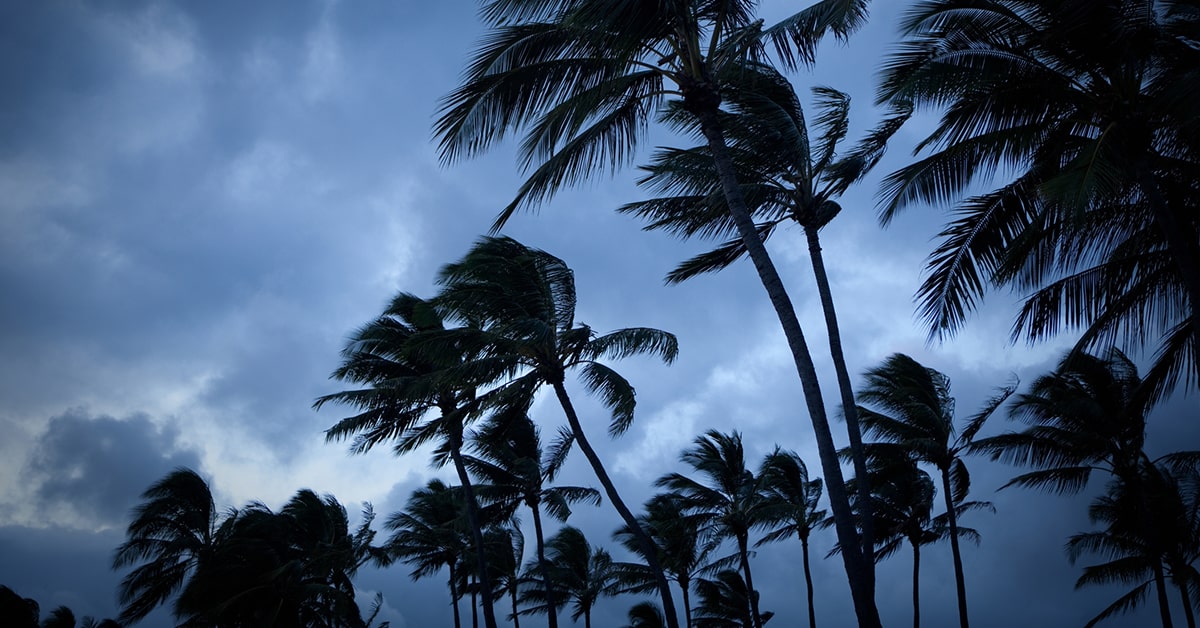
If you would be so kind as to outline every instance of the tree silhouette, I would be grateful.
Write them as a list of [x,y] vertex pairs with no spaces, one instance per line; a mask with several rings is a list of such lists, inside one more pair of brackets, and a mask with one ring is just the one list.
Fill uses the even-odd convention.
[[[486,589],[491,590],[483,548],[482,526],[473,487],[462,456],[465,424],[474,417],[476,381],[440,377],[446,370],[459,365],[468,357],[453,345],[441,345],[435,353],[426,347],[419,354],[410,347],[423,335],[444,330],[442,317],[430,303],[408,293],[399,293],[381,316],[357,330],[342,352],[342,364],[331,376],[338,380],[367,386],[322,396],[313,405],[318,409],[331,401],[360,409],[358,414],[343,419],[326,432],[327,440],[339,440],[355,436],[351,452],[363,453],[384,442],[393,442],[396,455],[406,454],[431,441],[439,442],[433,460],[436,466],[452,461],[465,497],[469,525],[476,557],[477,575]],[[493,605],[486,595],[483,601],[485,624],[490,628],[496,628]]]
[[[704,135],[718,173],[729,214],[781,322],[804,391],[825,477],[830,479],[830,497],[838,534],[848,550],[843,557],[860,623],[869,628],[880,625],[873,598],[871,567],[862,558],[850,505],[842,490],[841,473],[815,370],[799,320],[742,195],[721,122],[724,89],[743,71],[746,59],[762,60],[771,46],[786,69],[812,62],[818,42],[830,33],[843,39],[865,21],[867,0],[822,0],[766,29],[756,17],[754,0],[631,2],[620,0],[543,0],[525,3],[494,0],[485,3],[482,13],[489,30],[468,67],[462,85],[445,98],[435,130],[444,163],[483,152],[510,133],[524,133],[519,162],[533,172],[492,227],[497,231],[518,208],[545,202],[561,185],[579,182],[627,163],[652,116],[664,111],[692,117]],[[659,585],[669,626],[678,625],[665,581]]]
[[451,340],[473,348],[479,355],[462,368],[474,377],[501,382],[489,392],[486,403],[498,407],[527,408],[534,392],[544,384],[552,388],[569,424],[570,438],[559,445],[561,450],[577,442],[609,500],[624,522],[638,533],[660,581],[658,587],[669,616],[673,611],[668,584],[655,558],[652,544],[621,497],[585,431],[566,387],[566,373],[578,370],[582,384],[612,410],[609,436],[620,436],[633,422],[636,401],[631,383],[600,360],[649,353],[671,363],[678,352],[674,335],[652,328],[625,328],[599,336],[588,326],[575,323],[576,294],[572,270],[560,259],[543,251],[529,248],[510,238],[487,238],[480,239],[460,261],[443,267],[437,282],[442,286],[437,302],[455,316],[479,322],[482,328],[454,330],[432,346]]
[[750,593],[747,599],[752,606],[750,615],[754,628],[762,627],[749,559],[749,534],[751,529],[764,525],[764,502],[759,479],[746,468],[744,449],[740,433],[723,434],[713,429],[693,440],[693,447],[681,453],[681,460],[705,478],[705,483],[678,473],[667,474],[656,481],[656,486],[668,488],[681,496],[690,511],[717,535],[735,539],[744,583]]
[[970,476],[962,457],[970,448],[972,440],[986,421],[1014,391],[1013,385],[1005,388],[985,404],[983,408],[968,420],[960,433],[955,426],[955,400],[950,394],[950,379],[941,372],[925,367],[905,354],[892,354],[882,364],[866,372],[866,382],[859,394],[860,404],[859,413],[865,430],[868,434],[898,445],[915,461],[932,464],[939,471],[953,559],[960,626],[965,628],[969,625],[964,574],[958,536],[956,506],[964,502],[970,487]]
[[[1022,309],[1013,333],[1035,339],[1049,337],[1065,326],[1085,328],[1076,350],[1096,350],[1121,340],[1134,349],[1159,344],[1159,357],[1150,374],[1162,391],[1183,375],[1193,386],[1200,378],[1200,248],[1194,180],[1200,168],[1200,145],[1193,104],[1200,93],[1200,53],[1193,43],[1200,19],[1192,4],[1151,0],[1020,0],[1002,3],[967,0],[936,0],[915,4],[903,20],[904,40],[884,65],[880,100],[900,99],[942,108],[941,120],[920,146],[934,151],[884,180],[885,222],[900,208],[915,203],[957,203],[957,217],[942,233],[942,242],[929,258],[929,275],[919,291],[921,313],[935,336],[958,328],[989,284],[1034,291]],[[1009,171],[998,189],[957,202],[964,192]]]
[[437,574],[443,567],[447,568],[455,628],[462,628],[458,601],[464,593],[464,575],[462,571],[462,556],[469,546],[465,522],[465,507],[460,491],[435,479],[413,493],[406,503],[404,510],[391,514],[383,526],[393,532],[384,545],[392,557],[414,567],[410,575],[414,580]]
[[[763,460],[760,475],[762,490],[762,517],[772,528],[756,543],[756,547],[765,543],[781,541],[795,536],[801,542],[808,614],[810,628],[816,627],[813,583],[809,560],[809,539],[813,531],[830,525],[826,511],[818,507],[824,485],[820,478],[810,479],[806,465],[797,454],[777,448]],[[869,504],[869,500],[859,500],[863,504]]]
[[571,620],[576,621],[583,616],[585,628],[591,628],[591,610],[600,597],[615,594],[613,564],[611,557],[606,550],[591,546],[582,532],[578,528],[566,525],[548,540],[546,545],[548,562],[553,567],[549,570],[551,581],[540,581],[542,571],[538,565],[530,565],[526,570],[534,585],[524,590],[524,598],[531,604],[524,613],[541,613],[552,607],[560,607],[568,603],[572,605]]
[[750,628],[763,625],[772,617],[774,613],[768,612],[755,616],[752,609],[757,607],[757,602],[753,600],[759,595],[751,589],[739,573],[733,570],[722,570],[712,579],[701,579],[697,584],[697,591],[699,602],[693,613],[696,628]]

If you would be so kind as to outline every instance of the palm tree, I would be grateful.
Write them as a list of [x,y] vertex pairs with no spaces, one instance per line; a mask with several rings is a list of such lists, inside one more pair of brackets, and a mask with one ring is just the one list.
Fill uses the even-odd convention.
[[770,612],[757,614],[757,593],[749,586],[738,572],[733,570],[722,570],[715,575],[714,579],[701,579],[697,584],[699,603],[694,611],[696,628],[751,628],[765,624],[774,614]]
[[[685,626],[692,627],[690,592],[697,577],[724,567],[728,560],[713,560],[711,555],[720,545],[722,539],[704,525],[701,517],[688,513],[689,507],[682,495],[674,493],[661,493],[646,501],[644,513],[638,516],[639,524],[653,540],[658,552],[658,559],[668,577],[678,585],[681,591],[685,615]],[[653,589],[654,578],[648,563],[618,562],[615,567],[622,593],[645,593]],[[627,525],[614,532],[614,539],[635,555],[641,556],[642,548]]]
[[[560,446],[554,449],[554,455],[544,462],[539,431],[522,407],[515,411],[498,413],[474,436],[473,445],[477,456],[466,456],[465,460],[472,473],[486,485],[479,490],[482,502],[504,506],[510,513],[523,503],[531,511],[534,529],[537,559],[543,570],[542,576],[545,581],[550,581],[544,552],[545,542],[541,514],[543,509],[558,521],[565,522],[571,513],[570,504],[582,502],[600,505],[600,493],[593,488],[569,486],[547,486],[563,461],[568,448]],[[547,612],[550,628],[557,628],[557,613],[550,608]],[[569,441],[560,437],[560,444]]]
[[550,580],[540,580],[542,571],[538,565],[529,565],[527,570],[534,585],[525,590],[525,599],[532,603],[525,613],[542,613],[553,607],[559,607],[569,602],[572,606],[571,620],[576,621],[583,616],[585,628],[591,628],[591,610],[600,597],[615,594],[613,564],[611,557],[606,550],[591,546],[582,532],[577,528],[568,525],[563,527],[547,541],[547,555],[550,566]]
[[1112,349],[1106,357],[1069,353],[1059,363],[1055,371],[1036,379],[1025,394],[1017,395],[1010,409],[1010,416],[1030,425],[1020,432],[1010,432],[976,441],[971,446],[971,451],[989,455],[991,459],[1034,469],[1011,480],[1001,488],[1015,485],[1048,490],[1061,494],[1074,494],[1085,488],[1094,471],[1100,470],[1121,478],[1132,479],[1149,459],[1143,449],[1147,416],[1156,403],[1150,385],[1139,376],[1136,365],[1117,349]]
[[736,542],[742,575],[750,592],[751,614],[755,628],[761,628],[759,612],[749,559],[749,534],[751,529],[764,524],[765,504],[761,494],[761,484],[758,478],[746,468],[744,447],[739,433],[724,434],[710,429],[703,435],[696,438],[693,447],[681,453],[681,460],[707,479],[707,484],[678,473],[670,473],[658,479],[654,485],[667,488],[680,495],[689,509],[703,524],[711,527],[715,534],[727,538],[732,537]]
[[[762,484],[763,518],[774,527],[755,544],[756,548],[764,543],[777,542],[795,536],[801,543],[810,628],[816,627],[813,583],[809,560],[809,539],[812,531],[829,526],[826,511],[818,507],[823,490],[822,479],[810,479],[806,465],[798,455],[790,451],[783,451],[777,447],[762,463],[760,474]],[[859,500],[863,504],[868,504],[870,500]]]
[[967,628],[968,620],[964,573],[958,539],[956,505],[964,502],[970,487],[970,476],[962,457],[985,422],[1014,391],[1013,385],[1003,389],[985,404],[982,409],[969,419],[961,432],[955,430],[955,400],[950,395],[950,380],[945,374],[926,367],[905,354],[892,354],[882,364],[866,372],[866,382],[859,394],[860,402],[875,408],[859,406],[859,414],[866,432],[898,445],[916,461],[932,464],[939,472],[949,529],[955,576],[960,626]]
[[[1088,628],[1119,613],[1131,611],[1144,601],[1151,587],[1155,589],[1163,627],[1171,625],[1167,586],[1168,577],[1179,590],[1188,627],[1195,628],[1194,599],[1191,593],[1200,583],[1200,576],[1193,564],[1200,556],[1200,506],[1196,472],[1194,468],[1178,474],[1163,466],[1145,467],[1136,486],[1118,477],[1109,482],[1108,493],[1096,499],[1088,510],[1091,521],[1106,524],[1104,530],[1078,534],[1071,537],[1066,546],[1069,559],[1075,564],[1084,554],[1100,554],[1109,561],[1086,567],[1076,584],[1077,588],[1099,584],[1137,584],[1088,622]],[[1147,507],[1151,509],[1150,516],[1141,516],[1138,512]]]
[[40,611],[40,607],[35,599],[22,597],[7,586],[0,585],[0,617],[6,625],[15,628],[37,628]]
[[[440,347],[441,351],[414,351],[411,346],[423,336],[444,330],[442,317],[430,303],[408,293],[399,293],[381,316],[357,330],[342,351],[342,365],[331,374],[334,379],[367,386],[322,396],[313,405],[317,410],[330,401],[357,408],[359,413],[341,420],[326,432],[327,441],[356,437],[350,451],[363,454],[382,442],[394,442],[394,452],[401,456],[432,440],[440,442],[433,461],[438,466],[452,460],[465,497],[473,548],[476,552],[477,575],[486,590],[491,590],[483,548],[482,528],[473,487],[462,455],[464,426],[472,417],[476,382],[438,377],[444,370],[461,364],[466,357],[453,347]],[[492,601],[485,595],[483,602],[485,625],[489,628],[497,628]]]
[[[236,510],[225,513],[224,517],[217,511],[208,484],[195,472],[186,468],[177,468],[155,483],[141,495],[143,502],[133,512],[133,519],[127,527],[126,540],[114,552],[113,569],[136,565],[122,580],[119,591],[121,609],[118,619],[123,624],[135,623],[182,590],[196,572],[198,566],[208,560],[228,534],[228,523],[236,517]],[[186,617],[176,603],[174,610],[175,617],[182,620]]]
[[463,588],[462,557],[469,545],[463,523],[465,506],[460,491],[436,479],[430,481],[411,495],[403,511],[392,514],[384,523],[385,528],[394,531],[384,545],[393,558],[414,566],[410,576],[415,580],[437,574],[445,566],[449,572],[448,585],[450,590],[455,628],[462,628],[458,602],[465,592]]
[[1194,385],[1200,364],[1200,251],[1194,183],[1200,160],[1200,143],[1194,109],[1200,83],[1200,53],[1194,44],[1200,18],[1191,2],[1156,0],[1019,0],[1013,1],[935,0],[915,4],[902,23],[906,38],[884,65],[880,100],[900,99],[942,108],[942,119],[920,146],[935,151],[885,179],[885,221],[906,204],[956,202],[963,192],[1003,171],[1014,174],[996,190],[959,202],[956,219],[942,232],[943,241],[930,257],[930,275],[919,291],[922,314],[936,336],[958,328],[987,285],[1010,285],[1023,290],[1038,289],[1026,302],[1014,331],[1038,340],[1067,325],[1086,328],[1076,350],[1095,349],[1121,339],[1133,348],[1161,342],[1157,364],[1151,372],[1166,390],[1182,375]]
[[485,402],[493,406],[527,408],[533,393],[542,385],[551,385],[566,416],[571,436],[558,444],[562,457],[573,442],[579,445],[608,498],[624,522],[637,532],[658,576],[658,587],[668,616],[674,612],[668,584],[655,558],[651,540],[637,526],[635,517],[624,502],[588,438],[566,388],[566,373],[578,369],[583,385],[613,411],[608,433],[615,438],[631,426],[636,403],[632,384],[599,360],[651,353],[670,363],[678,352],[674,335],[652,328],[626,328],[598,336],[589,326],[575,324],[576,293],[572,271],[562,260],[543,251],[527,247],[509,238],[481,238],[461,261],[443,267],[437,282],[443,287],[437,302],[454,316],[480,322],[480,330],[458,330],[445,336],[476,350],[480,355],[462,368],[485,380],[507,380],[489,392]]
[[[787,219],[798,223],[805,233],[840,392],[856,475],[866,475],[866,463],[850,375],[846,366],[831,288],[825,268],[819,232],[842,211],[837,200],[848,187],[866,175],[883,156],[888,140],[912,112],[901,103],[861,144],[842,157],[835,152],[849,130],[850,97],[832,88],[815,88],[817,114],[811,135],[800,100],[788,80],[767,64],[747,64],[743,81],[724,90],[725,98],[738,113],[722,117],[731,158],[746,200],[764,240]],[[718,271],[745,256],[746,250],[730,218],[712,158],[705,145],[686,149],[657,149],[640,184],[649,186],[661,196],[621,206],[618,211],[635,214],[648,221],[646,229],[664,229],[682,237],[733,237],[718,247],[684,262],[666,276],[669,283],[680,282],[702,273]],[[872,566],[871,516],[857,503],[865,564]]]
[[515,628],[520,628],[518,608],[518,594],[521,583],[521,569],[525,544],[524,536],[516,522],[505,525],[490,526],[485,532],[485,549],[489,557],[488,566],[493,572],[492,582],[496,588],[492,595],[496,601],[507,595],[511,604],[511,618]]
[[[435,129],[444,163],[480,153],[510,133],[524,132],[520,162],[534,172],[492,227],[497,231],[517,208],[546,201],[563,184],[576,183],[626,163],[652,116],[669,108],[696,121],[707,141],[731,217],[783,327],[805,395],[825,477],[831,479],[830,496],[839,537],[850,550],[843,555],[860,624],[870,627],[879,626],[870,567],[862,560],[850,505],[842,491],[841,473],[814,366],[798,318],[744,200],[724,136],[721,116],[724,88],[745,69],[744,60],[765,58],[767,45],[773,45],[785,68],[812,62],[817,44],[828,32],[844,39],[865,20],[867,0],[822,0],[767,29],[754,15],[755,0],[628,2],[621,0],[543,0],[523,2],[492,0],[484,4],[483,15],[490,29],[467,69],[463,85],[446,97]],[[667,601],[663,600],[668,622],[675,622]]]
[[666,625],[666,620],[660,608],[652,602],[644,601],[632,606],[628,612],[629,624],[621,628],[664,628]]

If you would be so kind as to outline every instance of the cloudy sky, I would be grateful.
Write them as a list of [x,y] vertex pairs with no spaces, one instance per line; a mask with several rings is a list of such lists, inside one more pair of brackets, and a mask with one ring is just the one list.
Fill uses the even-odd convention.
[[[338,407],[312,411],[313,398],[340,389],[329,378],[347,335],[401,290],[431,296],[437,268],[460,257],[513,195],[520,181],[510,143],[477,160],[442,168],[429,139],[438,99],[453,88],[481,29],[473,3],[394,0],[147,2],[98,3],[51,0],[0,6],[0,367],[0,582],[49,609],[66,603],[79,615],[116,616],[115,575],[107,565],[140,492],[174,466],[190,466],[209,478],[222,507],[258,499],[276,508],[302,486],[333,494],[353,512],[366,500],[383,514],[399,509],[413,490],[435,475],[423,453],[396,460],[385,450],[351,458],[343,445],[324,443],[322,431],[344,415]],[[639,389],[637,423],[618,443],[603,442],[604,415],[593,402],[581,406],[628,501],[636,505],[652,494],[652,478],[681,468],[676,458],[697,432],[740,429],[754,461],[777,445],[797,450],[818,469],[804,405],[778,324],[748,263],[680,286],[664,287],[662,275],[703,246],[648,232],[613,208],[642,197],[628,173],[560,194],[537,213],[517,215],[504,233],[560,256],[576,270],[581,320],[599,330],[649,325],[677,333],[682,353],[673,367],[635,358],[618,366]],[[1032,348],[1007,342],[1014,296],[994,294],[964,332],[946,344],[927,347],[911,299],[943,214],[914,209],[883,231],[873,218],[876,176],[844,199],[845,212],[822,234],[851,371],[859,374],[893,352],[905,352],[950,375],[964,413],[1015,374],[1026,382],[1049,368],[1070,339]],[[1060,550],[1067,535],[1086,529],[1086,496],[1062,499],[998,488],[1014,470],[975,459],[974,498],[994,500],[998,513],[970,515],[984,542],[964,549],[973,621],[979,626],[1079,626],[1121,592],[1072,590],[1077,574]],[[871,107],[874,70],[895,33],[902,2],[879,2],[850,47],[827,45],[814,72],[792,77],[799,90],[826,83],[855,96],[855,134],[872,125],[881,113]],[[402,567],[363,573],[359,586],[384,593],[393,628],[449,625],[448,595],[441,580],[412,583]],[[791,228],[769,242],[810,338],[830,410],[838,403],[802,235]],[[772,625],[799,626],[804,614],[798,548],[779,543],[754,559],[764,608],[778,613]],[[922,595],[927,625],[949,625],[955,616],[948,547],[927,550]],[[878,600],[888,626],[910,622],[910,560],[902,554],[880,566]],[[1156,453],[1196,446],[1195,410],[1180,400],[1153,417],[1149,446]],[[818,615],[828,625],[845,625],[852,613],[840,560],[817,561]],[[580,509],[571,522],[605,545],[619,521],[609,507]],[[879,175],[902,164],[930,121],[917,118],[879,169]],[[616,626],[633,599],[604,603],[595,625]],[[534,417],[549,431],[563,422],[555,405],[540,402]],[[594,484],[581,456],[570,463],[564,482]],[[774,0],[761,6],[768,22],[804,5]],[[647,145],[683,142],[656,130]],[[831,532],[814,541],[820,555],[834,543]],[[1134,626],[1154,614],[1140,614],[1110,624]]]

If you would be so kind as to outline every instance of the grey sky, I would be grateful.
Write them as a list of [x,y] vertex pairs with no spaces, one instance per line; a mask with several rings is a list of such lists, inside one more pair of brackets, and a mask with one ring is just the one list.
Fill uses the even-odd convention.
[[[442,168],[429,138],[437,100],[454,87],[480,29],[473,3],[364,0],[285,2],[49,2],[0,5],[0,347],[0,582],[50,608],[69,603],[78,615],[115,616],[115,583],[107,561],[139,492],[175,465],[190,465],[210,478],[222,506],[258,499],[276,508],[302,486],[333,494],[352,511],[364,500],[386,515],[433,474],[422,454],[396,460],[385,449],[355,458],[321,438],[341,409],[310,410],[314,398],[338,389],[328,378],[346,336],[401,290],[429,296],[437,268],[460,257],[510,199],[520,182],[510,141],[483,158]],[[778,443],[818,466],[799,388],[776,320],[748,263],[671,288],[661,284],[664,273],[703,246],[648,232],[613,208],[641,197],[629,172],[563,193],[537,213],[516,215],[504,233],[561,257],[576,270],[580,320],[599,330],[652,325],[679,335],[681,356],[674,366],[636,359],[616,366],[638,387],[638,419],[622,441],[605,442],[599,405],[581,400],[581,409],[630,504],[649,498],[654,477],[681,468],[676,456],[705,429],[741,430],[755,462]],[[844,213],[822,234],[851,372],[857,374],[899,350],[951,375],[963,413],[977,406],[1014,373],[1027,382],[1051,366],[1070,338],[1032,348],[1008,343],[1013,297],[998,293],[949,344],[927,347],[913,316],[912,296],[943,215],[915,209],[885,232],[875,224],[873,192],[879,176],[902,163],[928,121],[917,119],[870,181],[843,198]],[[964,549],[973,620],[980,627],[1080,625],[1118,594],[1104,590],[1074,592],[1075,569],[1060,551],[1067,536],[1086,527],[1086,497],[1059,499],[1017,491],[994,492],[1014,471],[975,460],[974,498],[994,500],[998,513],[969,515],[984,543]],[[826,45],[815,71],[792,77],[799,91],[825,83],[855,96],[854,135],[874,124],[872,77],[905,2],[873,2],[871,24],[846,47]],[[790,228],[769,243],[806,328],[831,412],[837,397],[801,232]],[[393,628],[450,625],[444,584],[436,579],[413,584],[403,566],[362,575],[361,588],[384,591]],[[798,626],[804,616],[798,545],[778,544],[758,553],[755,578],[776,627]],[[955,616],[948,547],[936,547],[923,560],[923,615],[930,626],[949,625]],[[1195,398],[1178,401],[1154,418],[1150,442],[1159,452],[1196,447]],[[903,552],[880,567],[879,600],[887,626],[908,624],[910,562]],[[817,559],[818,615],[828,625],[847,625],[851,611],[841,563]],[[604,545],[619,520],[608,506],[580,509],[571,521]],[[623,598],[600,608],[596,626],[615,626],[635,600]],[[563,482],[595,485],[581,456],[571,460]],[[535,417],[547,432],[564,421],[550,400],[537,406]],[[762,4],[768,22],[803,5],[777,0]],[[655,130],[646,146],[685,141]],[[831,532],[813,543],[818,556],[834,542]],[[1109,624],[1137,627],[1145,613]]]

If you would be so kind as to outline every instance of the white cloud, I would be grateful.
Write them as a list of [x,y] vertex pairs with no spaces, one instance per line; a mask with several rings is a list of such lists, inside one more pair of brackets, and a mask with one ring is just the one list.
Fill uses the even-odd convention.
[[183,13],[161,4],[153,4],[136,15],[111,17],[104,21],[114,40],[123,45],[136,69],[143,75],[158,79],[181,81],[193,78],[200,65],[200,55],[195,40],[195,29]]
[[343,72],[343,57],[338,33],[332,21],[331,16],[335,3],[327,3],[321,19],[307,38],[305,44],[305,61],[302,73],[303,91],[306,100],[313,102],[325,100],[335,95],[341,89]]
[[293,189],[293,182],[302,179],[301,173],[308,165],[307,159],[292,147],[281,143],[263,140],[258,142],[249,149],[232,160],[227,169],[225,179],[225,190],[232,199],[241,203],[256,203],[279,198]]

